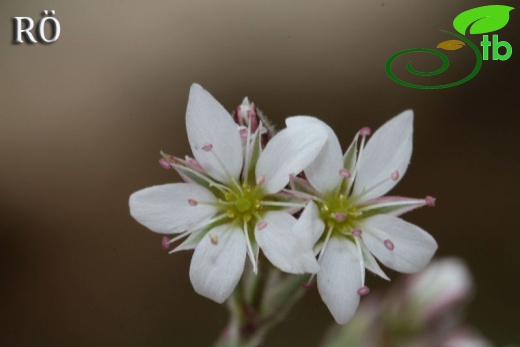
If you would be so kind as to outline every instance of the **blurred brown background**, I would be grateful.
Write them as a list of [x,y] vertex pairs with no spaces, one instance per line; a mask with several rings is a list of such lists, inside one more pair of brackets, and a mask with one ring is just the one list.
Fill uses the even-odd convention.
[[[285,116],[304,114],[319,116],[334,128],[345,147],[361,126],[376,128],[403,109],[413,108],[416,114],[413,160],[409,172],[393,193],[421,197],[430,194],[437,197],[437,208],[415,211],[404,218],[427,229],[439,242],[438,256],[457,255],[467,260],[476,278],[477,292],[467,318],[499,346],[520,341],[518,329],[520,217],[518,212],[519,172],[518,100],[520,96],[520,8],[512,12],[509,24],[497,34],[513,46],[513,56],[506,62],[485,61],[479,74],[466,84],[443,90],[417,90],[398,85],[387,77],[383,66],[391,54],[413,47],[435,48],[438,43],[451,38],[437,29],[453,30],[452,19],[462,11],[492,2],[355,0],[351,1],[152,1],[0,1],[0,346],[206,346],[226,323],[226,309],[195,294],[187,278],[191,251],[168,256],[161,248],[160,238],[131,219],[128,210],[128,196],[140,188],[180,180],[174,173],[162,170],[157,163],[160,149],[179,155],[190,153],[183,122],[190,83],[200,83],[230,110],[247,95],[281,127]],[[267,342],[266,346],[315,345],[332,319],[315,291],[311,292]],[[11,17],[28,16],[38,20],[45,9],[54,9],[62,27],[61,39],[51,45],[12,45]],[[449,83],[470,72],[475,61],[468,47],[449,53],[451,68],[436,80]],[[418,55],[414,59],[417,69],[434,70],[440,65],[435,58]],[[388,287],[370,275],[368,285]],[[517,1],[503,0],[503,4],[515,6]],[[469,37],[478,45],[479,35]]]

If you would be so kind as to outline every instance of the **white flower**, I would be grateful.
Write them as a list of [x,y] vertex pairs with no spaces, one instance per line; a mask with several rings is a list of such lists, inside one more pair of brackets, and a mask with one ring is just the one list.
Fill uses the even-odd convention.
[[414,273],[427,266],[437,247],[435,240],[424,230],[397,217],[401,214],[421,206],[434,204],[434,198],[416,199],[391,196],[382,196],[395,186],[405,173],[412,153],[413,111],[405,111],[382,126],[372,137],[365,147],[365,138],[371,133],[369,128],[362,128],[346,152],[342,154],[339,142],[332,129],[317,119],[303,116],[287,120],[287,128],[305,122],[310,125],[318,123],[328,127],[328,140],[317,158],[304,171],[309,182],[293,177],[292,184],[294,188],[313,196],[315,203],[310,203],[307,209],[315,209],[315,215],[324,223],[325,228],[314,234],[317,241],[315,252],[319,254],[320,270],[317,275],[318,290],[323,300],[338,323],[343,324],[351,319],[357,308],[361,296],[370,292],[365,285],[365,268],[388,280],[375,258],[388,267],[402,273]]
[[131,215],[140,223],[157,233],[178,235],[171,239],[162,239],[165,246],[187,236],[186,240],[171,252],[195,248],[190,267],[190,279],[196,292],[219,303],[227,299],[237,284],[243,271],[247,253],[256,272],[260,246],[268,259],[283,271],[294,273],[315,272],[319,269],[312,248],[296,219],[289,213],[304,206],[301,200],[296,200],[284,190],[291,174],[297,174],[312,162],[327,140],[327,131],[319,122],[312,125],[295,120],[292,126],[281,131],[262,149],[260,138],[265,129],[262,124],[256,125],[256,131],[252,131],[252,121],[246,121],[239,127],[227,111],[201,86],[194,84],[190,90],[186,119],[188,138],[195,160],[188,157],[184,160],[165,155],[161,162],[164,167],[173,166],[186,182],[151,187],[132,194],[129,202]]
[[457,312],[456,308],[468,300],[471,295],[474,286],[471,274],[467,266],[464,261],[458,258],[445,258],[432,261],[429,266],[420,273],[410,277],[406,283],[406,294],[411,302],[411,308],[417,312],[416,316],[427,324],[440,316]]

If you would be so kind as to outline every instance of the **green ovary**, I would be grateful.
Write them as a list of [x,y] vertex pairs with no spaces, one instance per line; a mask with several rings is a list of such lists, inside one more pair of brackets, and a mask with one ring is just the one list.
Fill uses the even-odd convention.
[[222,202],[222,206],[226,211],[228,218],[236,220],[240,220],[246,222],[250,222],[253,217],[257,216],[262,207],[260,203],[263,196],[262,192],[256,187],[252,189],[245,183],[240,189],[236,188],[231,192],[226,193],[223,201]]
[[355,228],[356,222],[362,214],[346,197],[343,193],[338,195],[335,194],[330,196],[326,196],[323,201],[318,203],[321,219],[326,223],[326,229],[332,229],[334,233],[342,234],[351,232]]

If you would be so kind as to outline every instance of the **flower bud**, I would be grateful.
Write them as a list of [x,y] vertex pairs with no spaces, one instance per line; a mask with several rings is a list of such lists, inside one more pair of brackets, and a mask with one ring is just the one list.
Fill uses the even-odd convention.
[[239,126],[240,130],[240,134],[243,139],[247,138],[249,132],[251,135],[255,133],[261,125],[260,133],[261,137],[261,145],[265,146],[270,139],[274,136],[275,132],[268,119],[263,114],[260,109],[258,109],[254,103],[249,101],[249,100],[246,96],[240,105],[235,110],[233,113],[233,117],[235,121]]
[[458,306],[466,302],[469,298],[473,290],[473,281],[470,273],[465,263],[461,260],[457,258],[444,258],[446,259],[435,260],[422,272],[410,277],[407,283],[407,296],[409,296],[411,305],[420,315],[423,321],[430,321],[451,312]]

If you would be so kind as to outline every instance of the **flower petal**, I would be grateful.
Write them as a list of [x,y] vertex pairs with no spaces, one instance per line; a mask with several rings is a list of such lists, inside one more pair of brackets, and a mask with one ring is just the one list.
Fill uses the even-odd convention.
[[204,220],[213,216],[217,211],[215,206],[207,204],[194,204],[197,202],[217,202],[216,197],[208,190],[198,185],[189,183],[177,183],[175,184],[168,184],[150,187],[136,192],[131,195],[129,200],[130,214],[140,223],[155,232],[165,234],[179,233]]
[[214,178],[223,182],[228,182],[232,179],[238,180],[242,168],[243,160],[243,155],[242,142],[239,133],[238,126],[233,120],[231,116],[218,101],[214,99],[211,95],[198,84],[192,84],[190,91],[186,116],[186,124],[189,142],[195,158],[206,171]]
[[[381,196],[393,188],[404,175],[409,164],[412,151],[413,121],[413,111],[407,110],[390,120],[377,130],[368,142],[358,162],[356,178],[353,191],[354,195],[359,195],[366,191],[371,190],[359,201],[363,202]],[[395,181],[389,177],[397,170],[399,174]]]
[[305,208],[301,214],[293,228],[296,233],[301,234],[301,236],[308,244],[312,248],[320,238],[324,231],[325,223],[320,219],[318,208],[314,202],[310,201]]
[[330,240],[326,250],[320,260],[320,265],[321,269],[317,276],[318,289],[321,297],[338,324],[345,324],[353,317],[359,304],[360,297],[357,291],[363,286],[362,281],[359,262],[360,261],[357,249],[354,243],[345,238],[333,237]]
[[[375,256],[380,261],[386,266],[397,271],[404,273],[414,273],[423,269],[430,261],[437,248],[437,244],[431,235],[417,226],[407,222],[397,217],[386,215],[375,215],[363,221],[361,227],[363,231],[362,237],[367,247]],[[390,240],[393,245],[393,250],[388,249],[385,245],[386,240]]]
[[316,157],[327,140],[327,130],[321,125],[308,124],[307,122],[295,122],[298,123],[281,131],[268,142],[257,163],[256,170],[256,177],[265,176],[264,190],[270,195],[279,191],[288,184],[290,175],[299,173],[309,165]]
[[[287,212],[277,211],[270,211],[265,214],[263,221],[257,223],[255,230],[255,238],[263,252],[270,262],[281,270],[285,272],[297,274],[306,273],[315,273],[320,269],[312,250],[313,244],[310,243],[308,238],[302,230],[295,230],[296,219]],[[264,225],[259,226],[261,222]]]
[[243,272],[246,256],[246,246],[244,234],[241,228],[227,224],[216,227],[208,232],[199,243],[195,249],[191,262],[189,274],[191,282],[196,292],[218,303],[224,302],[232,292],[238,283]]
[[341,182],[342,178],[339,173],[340,169],[343,168],[343,157],[339,141],[333,130],[325,123],[315,117],[305,116],[295,116],[287,119],[286,122],[288,127],[294,126],[299,124],[320,125],[324,127],[327,131],[327,140],[316,159],[304,170],[307,178],[314,188],[323,194],[329,193],[337,189]]

